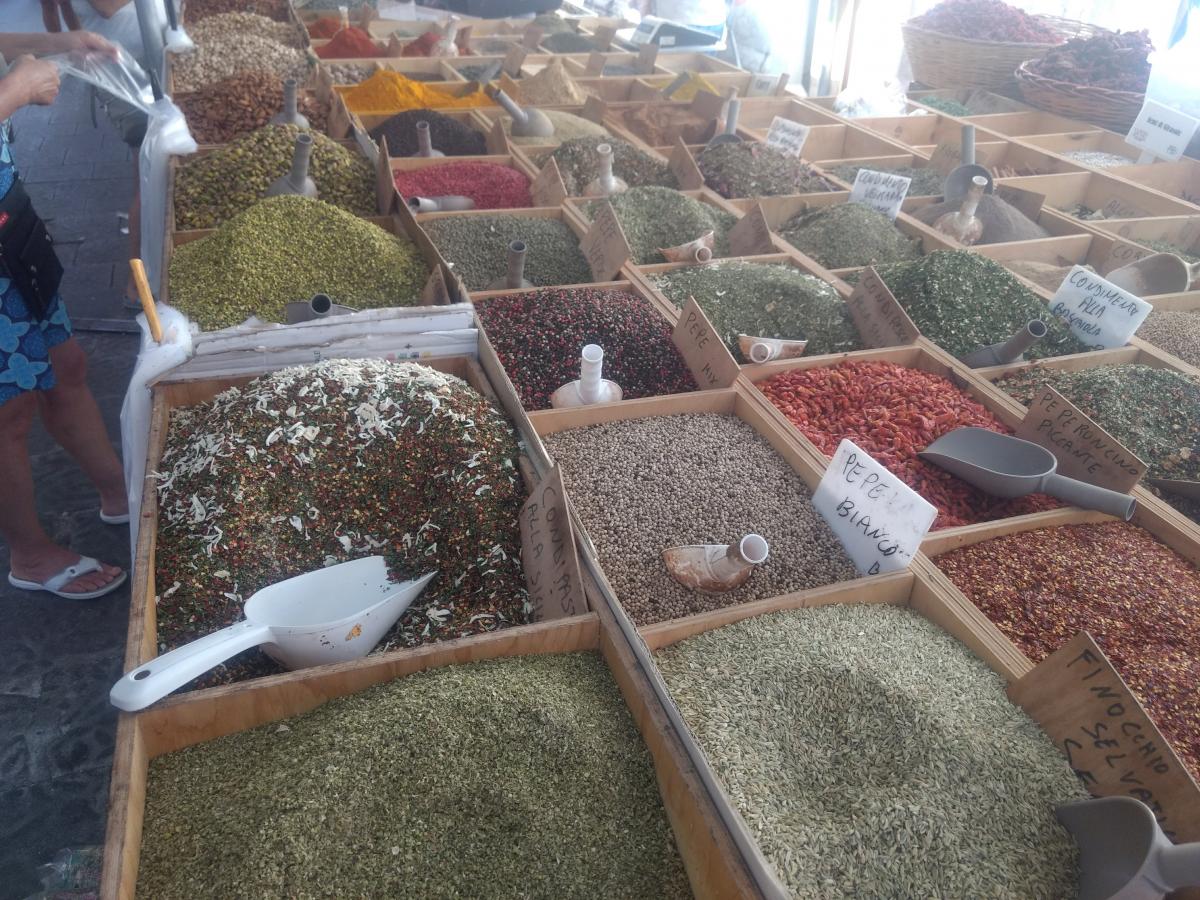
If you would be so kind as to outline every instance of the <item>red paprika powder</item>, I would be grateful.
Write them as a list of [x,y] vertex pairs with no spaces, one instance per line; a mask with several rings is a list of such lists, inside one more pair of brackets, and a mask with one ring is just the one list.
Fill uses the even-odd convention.
[[317,56],[323,59],[351,59],[383,57],[386,52],[362,30],[352,26],[341,29],[332,39],[329,43],[315,50]]

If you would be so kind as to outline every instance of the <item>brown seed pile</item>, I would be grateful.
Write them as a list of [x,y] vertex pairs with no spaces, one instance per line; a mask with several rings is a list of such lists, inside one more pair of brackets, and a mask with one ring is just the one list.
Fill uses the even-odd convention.
[[[639,626],[854,578],[858,575],[834,534],[811,504],[811,494],[804,482],[752,427],[734,416],[715,414],[650,417],[557,432],[542,439],[553,458],[561,465],[565,482],[607,576],[623,606]],[[733,542],[750,532],[761,534],[770,544],[770,556],[741,588],[714,597],[689,591],[670,578],[661,558],[664,549],[680,545]]]
[[1156,310],[1152,311],[1137,332],[1137,336],[1195,366],[1200,366],[1200,311],[1192,310]]
[[[200,144],[223,144],[266,125],[282,109],[283,99],[282,79],[277,74],[261,71],[249,71],[237,74],[208,85],[193,93],[181,94],[174,98],[184,115],[193,138]],[[297,104],[298,112],[306,117],[312,130],[323,133],[326,128],[328,104],[320,101],[310,91],[298,91]]]

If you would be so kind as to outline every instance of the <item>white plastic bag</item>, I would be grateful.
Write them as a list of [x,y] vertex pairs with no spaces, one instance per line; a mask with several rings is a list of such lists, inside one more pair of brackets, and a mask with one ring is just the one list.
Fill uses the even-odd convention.
[[834,111],[838,114],[853,118],[857,117],[900,116],[907,114],[906,95],[901,85],[893,80],[864,87],[860,85],[848,87],[838,94],[834,103]]
[[125,102],[149,113],[153,98],[149,76],[134,58],[122,47],[118,47],[117,59],[96,51],[78,51],[44,57],[58,67],[60,74],[76,77]]
[[148,110],[149,122],[139,153],[140,199],[141,223],[140,253],[152,293],[157,297],[161,295],[162,263],[167,202],[168,159],[173,155],[186,155],[196,152],[199,147],[189,132],[183,112],[167,97],[153,102]]
[[157,308],[162,330],[162,343],[155,343],[151,337],[144,313],[138,315],[137,320],[141,330],[141,342],[138,358],[124,400],[120,417],[123,460],[130,514],[131,559],[136,557],[140,511],[150,428],[151,392],[147,385],[151,380],[186,361],[192,354],[192,326],[181,312],[160,303]]

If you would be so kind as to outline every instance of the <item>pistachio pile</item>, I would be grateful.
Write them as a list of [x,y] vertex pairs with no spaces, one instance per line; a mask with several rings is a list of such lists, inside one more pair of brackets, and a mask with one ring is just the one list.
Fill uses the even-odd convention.
[[261,34],[231,26],[227,17],[241,14],[222,14],[207,18],[190,33],[197,47],[189,53],[171,57],[174,90],[178,92],[194,91],[212,83],[244,71],[267,71],[286,78],[306,79],[315,63],[315,57],[306,51]]
[[[197,158],[180,168],[176,175],[174,199],[176,227],[180,229],[215,228],[263,198],[269,185],[290,170],[296,136],[303,130],[296,126],[268,125],[239,139],[227,147]],[[357,215],[373,215],[376,210],[374,172],[369,162],[355,152],[323,135],[310,132],[313,141],[309,172],[318,189],[318,198]]]

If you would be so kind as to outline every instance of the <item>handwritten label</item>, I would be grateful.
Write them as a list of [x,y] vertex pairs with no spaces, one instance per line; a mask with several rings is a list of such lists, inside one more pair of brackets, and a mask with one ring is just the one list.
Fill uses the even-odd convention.
[[1182,841],[1200,841],[1200,790],[1173,750],[1088,633],[1081,632],[1008,688],[1009,697],[1023,708],[1061,748],[1078,776],[1092,793],[1099,796],[1131,796],[1149,805],[1167,836]]
[[996,196],[1004,200],[1015,208],[1030,220],[1036,222],[1045,203],[1045,194],[1010,186],[996,184],[994,190]]
[[1016,436],[1040,445],[1051,451],[1057,460],[1057,473],[1124,493],[1131,491],[1146,473],[1148,466],[1067,399],[1048,385],[1043,385],[1016,431]]
[[612,280],[631,255],[631,250],[622,230],[611,203],[605,200],[580,244],[581,250],[588,262],[594,279],[601,282]]
[[754,207],[743,215],[728,233],[728,241],[732,256],[750,256],[774,253],[776,249],[766,217],[761,204],[756,203]]
[[1068,322],[1073,333],[1091,349],[1104,349],[1124,346],[1149,314],[1153,306],[1129,292],[1076,264],[1062,283],[1051,300],[1051,312]]
[[606,65],[606,59],[605,55],[599,52],[592,52],[588,58],[584,73],[585,76],[598,76],[602,75]]
[[849,202],[863,204],[882,213],[894,221],[900,210],[911,183],[911,178],[890,173],[859,168],[850,195]]
[[545,164],[530,184],[530,193],[535,206],[542,207],[558,207],[568,195],[556,160],[551,155]]
[[442,268],[440,264],[434,267],[421,293],[421,305],[432,306],[448,304],[452,302]]
[[862,271],[859,281],[847,301],[848,309],[865,347],[871,349],[909,344],[917,340],[920,335],[919,330],[873,267],[869,266]]
[[1132,202],[1112,196],[1101,208],[1104,218],[1108,219],[1129,218],[1145,218],[1153,216],[1152,212]]
[[1114,238],[1105,257],[1105,261],[1101,267],[1106,275],[1114,269],[1130,264],[1155,252],[1137,244],[1118,238]]
[[641,47],[637,55],[637,71],[641,74],[651,74],[655,71],[658,49],[658,44],[648,44]]
[[596,28],[593,35],[593,41],[601,50],[605,50],[609,49],[616,34],[617,28],[611,25],[604,25]]
[[522,546],[522,560],[534,621],[559,619],[581,614],[587,611],[578,556],[561,473],[556,464],[537,485],[522,508],[519,523]]
[[673,340],[688,366],[702,391],[730,387],[739,375],[739,368],[723,341],[695,300],[689,297],[673,330]]
[[811,129],[810,126],[781,117],[775,115],[769,128],[766,140],[767,144],[790,156],[801,157],[803,146]]
[[812,504],[834,531],[861,575],[870,575],[906,569],[937,514],[937,509],[851,441],[843,439],[812,497]]
[[589,95],[581,111],[582,117],[597,124],[602,124],[607,112],[607,103],[599,97],[594,95]]
[[677,138],[669,158],[668,164],[671,172],[675,177],[680,189],[685,190],[693,190],[701,188],[704,182],[704,178],[694,158],[681,138]]
[[749,85],[746,91],[746,96],[752,97],[757,96],[767,96],[776,94],[779,90],[781,75],[776,75],[758,74],[753,76]]
[[1126,138],[1126,142],[1164,160],[1179,160],[1192,137],[1200,124],[1200,120],[1147,97]]
[[511,77],[516,78],[519,74],[528,52],[527,48],[521,45],[514,45],[507,53],[504,58],[502,65],[502,71]]
[[528,51],[535,51],[540,44],[543,36],[543,31],[540,27],[530,24],[524,30],[522,40],[522,44]]
[[943,175],[948,175],[950,171],[961,165],[961,151],[958,146],[947,143],[942,143],[937,146],[931,155],[928,166]]

